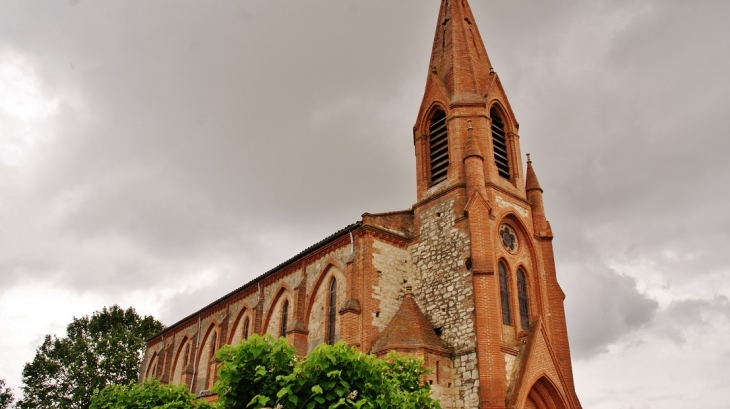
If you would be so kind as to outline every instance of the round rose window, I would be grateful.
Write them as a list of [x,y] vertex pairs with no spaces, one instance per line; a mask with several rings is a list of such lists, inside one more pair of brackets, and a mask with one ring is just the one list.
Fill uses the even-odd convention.
[[505,224],[501,226],[499,232],[501,239],[503,245],[509,252],[514,254],[518,251],[519,247],[517,236],[513,229],[509,226]]

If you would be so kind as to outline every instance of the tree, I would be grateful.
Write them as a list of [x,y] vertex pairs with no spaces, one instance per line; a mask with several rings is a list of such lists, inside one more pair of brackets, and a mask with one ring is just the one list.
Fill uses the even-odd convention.
[[6,386],[4,379],[0,379],[0,409],[7,409],[11,408],[11,406],[14,400],[14,395],[13,397],[12,389]]
[[127,385],[110,385],[94,395],[91,402],[90,409],[154,409],[158,408],[171,409],[210,409],[214,406],[203,400],[197,400],[194,394],[190,393],[184,385],[163,385],[156,378],[139,384],[131,383]]
[[164,328],[162,324],[150,316],[140,317],[133,308],[123,309],[116,305],[96,312],[90,317],[75,318],[68,326],[65,339],[47,334],[43,343],[38,349],[32,362],[25,365],[23,372],[23,398],[17,404],[18,409],[43,408],[72,409],[85,409],[89,407],[93,391],[102,389],[107,385],[124,385],[136,381],[146,340]]
[[219,373],[220,378],[213,390],[219,394],[218,406],[222,409],[233,409],[274,407],[279,409],[362,408],[416,408],[433,409],[441,407],[430,396],[430,386],[420,380],[427,372],[422,366],[422,361],[392,353],[384,360],[349,347],[343,342],[332,345],[321,345],[305,358],[297,358],[293,347],[287,344],[285,339],[274,340],[271,336],[254,336],[236,346],[224,346],[217,355],[222,364]]

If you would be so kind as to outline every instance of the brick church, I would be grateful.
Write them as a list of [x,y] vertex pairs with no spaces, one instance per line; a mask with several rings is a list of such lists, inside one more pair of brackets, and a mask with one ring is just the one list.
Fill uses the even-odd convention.
[[139,377],[188,385],[191,391],[208,398],[218,369],[214,352],[223,345],[237,343],[252,334],[284,335],[302,356],[321,343],[347,342],[365,352],[382,356],[391,350],[423,357],[431,372],[426,379],[443,408],[581,408],[574,386],[562,292],[556,278],[551,229],[543,205],[543,193],[528,155],[526,170],[522,165],[517,122],[497,73],[493,70],[467,0],[442,0],[434,39],[424,96],[413,130],[416,165],[417,200],[409,210],[377,214],[364,213],[361,220],[337,232],[175,324],[148,341]]

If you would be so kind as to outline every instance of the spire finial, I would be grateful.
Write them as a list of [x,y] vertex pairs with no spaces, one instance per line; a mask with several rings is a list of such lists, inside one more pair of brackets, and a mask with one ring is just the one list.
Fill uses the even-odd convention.
[[413,295],[412,286],[410,283],[406,283],[404,286],[405,291],[405,295]]
[[527,163],[532,163],[530,156],[530,154],[528,153],[526,154],[527,158]]

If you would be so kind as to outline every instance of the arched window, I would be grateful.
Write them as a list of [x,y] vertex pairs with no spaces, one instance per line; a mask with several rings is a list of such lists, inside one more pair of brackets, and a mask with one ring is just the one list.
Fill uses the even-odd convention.
[[335,343],[336,316],[337,304],[337,282],[335,278],[332,278],[329,289],[328,306],[327,339],[327,343],[331,345]]
[[517,281],[518,293],[520,316],[521,326],[523,330],[529,330],[530,323],[529,322],[529,307],[527,293],[527,288],[526,279],[524,271],[520,268],[517,274]]
[[248,317],[246,317],[244,322],[243,329],[243,339],[248,339],[249,334],[250,320]]
[[493,142],[495,163],[500,176],[506,179],[510,179],[510,174],[508,150],[504,123],[498,111],[494,108],[490,110],[492,138]]
[[431,184],[434,185],[446,179],[447,175],[447,171],[449,164],[448,139],[445,113],[438,109],[432,116],[429,129],[429,148],[430,162]]
[[286,331],[288,323],[288,314],[289,304],[288,300],[285,300],[282,307],[281,326],[280,330],[280,334],[281,338],[286,336]]
[[215,355],[217,340],[217,332],[213,332],[209,352],[208,370],[206,384],[206,389],[210,390],[214,384],[216,372],[216,366]]
[[157,373],[158,365],[159,358],[157,353],[155,353],[149,364],[146,378],[148,379],[153,377],[157,377]]
[[509,295],[509,288],[508,284],[506,267],[501,260],[498,265],[499,279],[499,283],[501,303],[502,316],[503,324],[511,325],[511,315]]
[[214,357],[216,349],[217,338],[217,334],[215,331],[212,336],[212,338],[209,351],[209,355],[210,357]]

